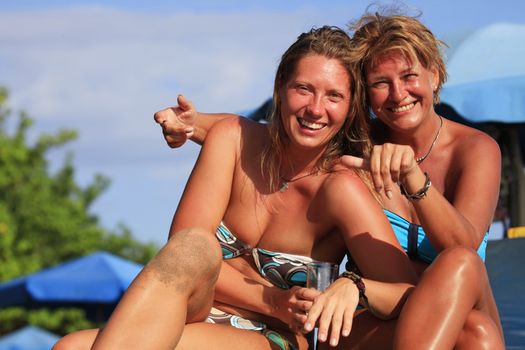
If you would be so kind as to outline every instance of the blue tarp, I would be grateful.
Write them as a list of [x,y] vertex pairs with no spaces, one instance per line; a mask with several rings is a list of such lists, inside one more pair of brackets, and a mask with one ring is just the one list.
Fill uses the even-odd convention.
[[0,350],[50,350],[59,338],[57,335],[33,326],[27,326],[0,338]]
[[10,281],[0,285],[0,307],[22,305],[31,306],[41,302],[70,303],[116,303],[134,278],[142,270],[142,265],[118,257],[105,252],[98,252],[39,272]]

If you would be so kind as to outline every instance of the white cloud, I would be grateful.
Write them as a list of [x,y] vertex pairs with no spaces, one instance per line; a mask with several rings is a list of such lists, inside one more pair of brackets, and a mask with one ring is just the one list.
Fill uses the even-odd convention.
[[[150,218],[143,216],[145,206],[152,207],[164,205],[166,187],[173,189],[169,204],[174,210],[197,151],[169,150],[165,145],[158,127],[151,118],[155,111],[175,103],[176,95],[181,92],[194,101],[199,109],[206,111],[239,111],[255,108],[271,94],[274,73],[280,54],[295,38],[298,33],[310,27],[316,12],[299,10],[294,13],[261,12],[202,14],[188,12],[159,14],[130,12],[100,7],[85,7],[55,10],[0,13],[0,83],[11,89],[11,106],[26,109],[35,120],[35,130],[53,131],[65,126],[79,130],[80,138],[69,148],[74,150],[79,180],[85,184],[96,171],[112,178],[112,188],[94,205],[105,223],[125,222],[135,231],[137,227],[145,227]],[[143,197],[131,196],[150,181],[155,183]],[[166,157],[174,158],[169,152],[176,152],[177,161],[166,167]],[[135,232],[140,237],[150,240],[149,233]],[[130,196],[143,205],[131,204]]]

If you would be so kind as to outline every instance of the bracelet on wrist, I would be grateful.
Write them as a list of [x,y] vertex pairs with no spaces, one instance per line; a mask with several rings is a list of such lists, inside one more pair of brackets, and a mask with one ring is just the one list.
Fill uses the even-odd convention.
[[365,293],[366,291],[366,287],[363,280],[361,276],[360,276],[356,273],[352,271],[346,271],[342,273],[341,273],[339,277],[337,278],[347,278],[351,280],[356,286],[358,288],[359,294],[359,301],[361,305],[367,309],[369,309],[369,306],[368,299]]
[[401,193],[410,201],[418,200],[426,196],[428,191],[430,188],[432,183],[428,173],[424,171],[425,178],[425,182],[422,188],[416,192],[412,194],[408,193],[405,188],[403,184],[400,182],[399,184]]

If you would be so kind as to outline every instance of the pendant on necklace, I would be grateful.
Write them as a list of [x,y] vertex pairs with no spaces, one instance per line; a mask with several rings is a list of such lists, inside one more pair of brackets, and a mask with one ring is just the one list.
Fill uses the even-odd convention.
[[283,182],[279,190],[279,192],[283,193],[284,192],[288,189],[289,186],[288,181],[283,180]]

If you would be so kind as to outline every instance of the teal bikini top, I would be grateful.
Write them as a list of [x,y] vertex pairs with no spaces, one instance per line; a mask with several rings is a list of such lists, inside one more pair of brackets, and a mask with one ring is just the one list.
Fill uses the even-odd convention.
[[[384,211],[389,221],[400,244],[410,258],[419,258],[425,262],[430,263],[436,258],[438,254],[423,230],[421,226],[410,222],[404,218],[388,210],[384,209]],[[485,255],[488,237],[488,230],[477,251],[477,252],[483,261],[485,260]]]

